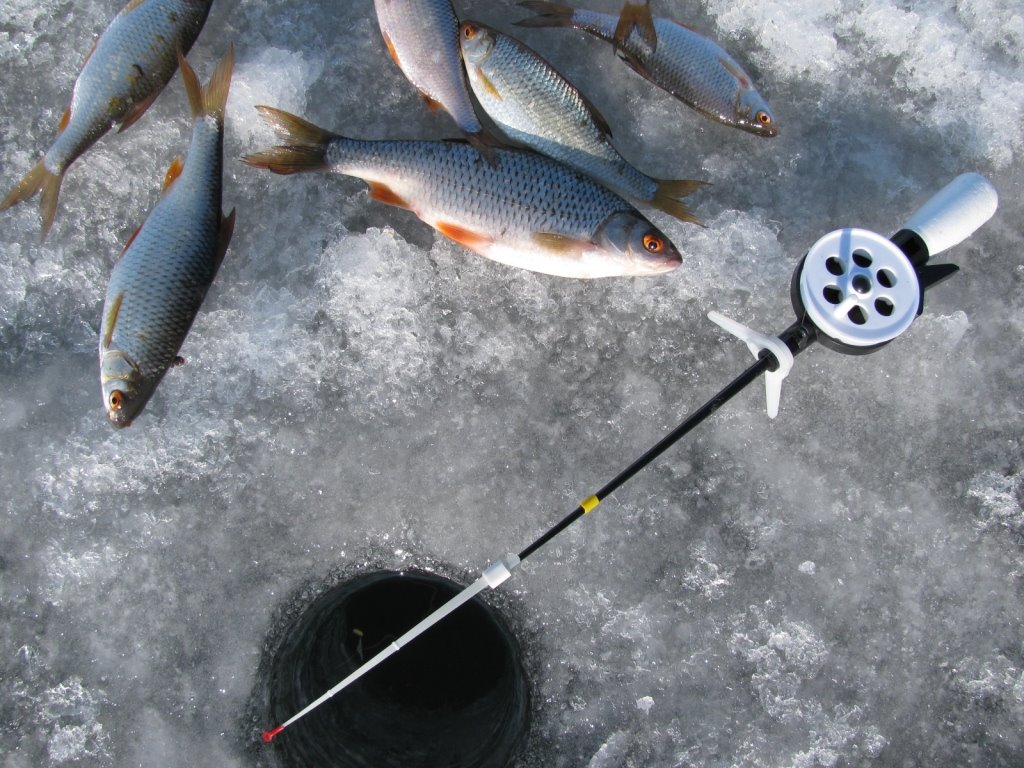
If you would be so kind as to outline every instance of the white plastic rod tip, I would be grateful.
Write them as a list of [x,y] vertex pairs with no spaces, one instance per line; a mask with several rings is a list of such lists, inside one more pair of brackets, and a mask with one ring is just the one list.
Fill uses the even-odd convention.
[[759,358],[761,351],[768,351],[773,355],[778,363],[777,370],[765,372],[766,393],[766,408],[768,417],[774,419],[778,414],[780,404],[782,383],[793,367],[794,357],[788,346],[778,337],[768,336],[755,331],[715,311],[707,313],[710,319],[725,330],[746,343],[755,358]]
[[518,566],[519,562],[519,558],[515,555],[506,555],[505,559],[500,559],[487,567],[482,574],[482,578],[486,581],[488,586],[492,589],[496,588],[512,576],[511,570]]
[[972,234],[993,216],[998,206],[998,193],[986,178],[976,173],[965,173],[956,178],[937,193],[912,215],[903,228],[916,232],[924,241],[931,257],[960,243]]

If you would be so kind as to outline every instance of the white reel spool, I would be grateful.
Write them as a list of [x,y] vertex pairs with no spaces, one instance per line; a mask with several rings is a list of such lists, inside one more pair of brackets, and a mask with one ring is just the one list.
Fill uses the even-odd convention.
[[850,346],[865,348],[884,344],[902,334],[911,324],[919,311],[921,294],[918,276],[905,254],[887,238],[865,229],[847,228],[829,233],[816,242],[805,257],[799,280],[800,295],[805,311],[816,327],[831,339]]

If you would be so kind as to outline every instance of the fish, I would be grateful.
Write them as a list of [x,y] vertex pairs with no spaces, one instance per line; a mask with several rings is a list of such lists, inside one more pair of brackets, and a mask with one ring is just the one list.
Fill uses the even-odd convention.
[[126,245],[111,274],[102,311],[99,344],[101,390],[108,420],[115,428],[127,427],[137,418],[170,368],[183,362],[178,354],[227,251],[234,229],[235,211],[222,215],[222,182],[224,115],[233,66],[233,50],[229,47],[204,88],[180,52],[179,63],[192,115],[192,138],[185,160],[175,157],[165,177],[163,195]]
[[617,49],[624,45],[631,33],[635,30],[640,36],[653,53],[657,46],[657,35],[648,0],[626,0],[621,11],[613,36],[613,41]]
[[122,131],[134,124],[153,103],[178,67],[177,51],[187,53],[198,36],[206,20],[212,0],[131,0],[115,17],[88,54],[74,86],[71,101],[58,126],[56,138],[41,158],[0,204],[1,212],[40,193],[40,210],[43,241],[53,225],[62,181],[70,165],[118,123]]
[[578,278],[660,274],[678,267],[682,259],[674,245],[629,202],[567,166],[528,150],[496,147],[489,162],[465,141],[373,141],[350,139],[330,132],[292,114],[267,106],[258,106],[261,116],[285,143],[242,158],[249,165],[281,174],[312,171],[328,171],[355,177],[367,182],[371,199],[407,209],[443,235],[483,257],[505,264],[555,276]]
[[654,84],[670,93],[706,117],[763,137],[775,137],[779,131],[778,121],[766,100],[758,91],[749,75],[721,46],[687,26],[662,17],[653,18],[658,42],[656,49],[646,43],[641,33],[632,28],[625,40],[616,43],[615,35],[619,20],[615,16],[539,0],[527,0],[518,4],[537,15],[516,23],[524,27],[572,27],[617,45],[616,51],[626,64]]
[[397,66],[420,93],[430,110],[447,112],[456,124],[469,139],[489,147],[484,129],[474,109],[461,63],[459,47],[459,23],[450,0],[373,0],[380,30],[389,54]]
[[462,23],[460,37],[464,63],[471,88],[478,102],[490,118],[510,139],[566,164],[598,181],[625,198],[653,206],[685,222],[700,223],[680,199],[706,184],[696,180],[660,180],[643,174],[622,157],[611,142],[611,132],[605,119],[591,103],[548,62],[522,42],[476,21]]

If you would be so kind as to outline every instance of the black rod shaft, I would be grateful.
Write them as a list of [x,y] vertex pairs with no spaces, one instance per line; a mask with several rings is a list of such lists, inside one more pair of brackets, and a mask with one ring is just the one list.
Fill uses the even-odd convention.
[[765,354],[658,442],[594,494],[585,500],[573,511],[519,553],[518,558],[523,561],[577,520],[591,511],[600,503],[711,415],[764,373],[778,365],[775,355]]

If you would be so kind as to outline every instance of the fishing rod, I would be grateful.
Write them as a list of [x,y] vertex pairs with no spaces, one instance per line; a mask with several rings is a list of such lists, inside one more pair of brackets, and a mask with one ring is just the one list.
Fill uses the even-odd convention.
[[999,203],[995,188],[981,175],[969,172],[956,178],[926,202],[890,239],[864,229],[850,228],[837,230],[817,240],[798,265],[791,281],[791,299],[797,320],[776,337],[764,335],[713,311],[708,318],[747,344],[756,361],[637,459],[519,553],[508,554],[489,565],[476,580],[311,703],[278,726],[261,733],[266,744],[484,590],[500,587],[521,563],[593,509],[763,374],[765,378],[768,417],[777,417],[783,381],[792,368],[795,357],[816,342],[842,354],[871,354],[901,335],[923,311],[924,291],[958,272],[956,264],[929,265],[930,258],[962,242],[993,216]]

